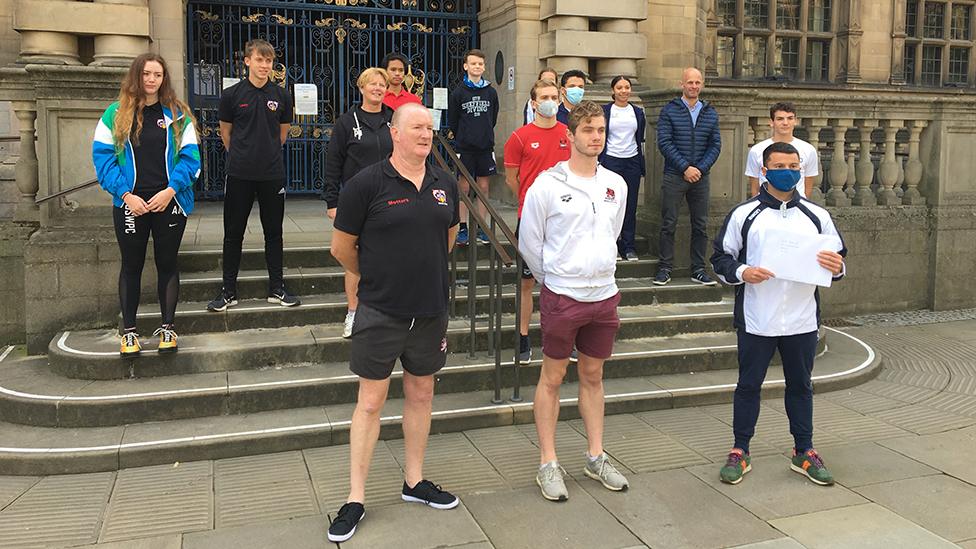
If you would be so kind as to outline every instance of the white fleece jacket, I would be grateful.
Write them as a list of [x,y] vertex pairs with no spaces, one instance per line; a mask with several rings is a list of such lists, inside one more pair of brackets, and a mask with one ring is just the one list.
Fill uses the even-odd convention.
[[619,175],[599,165],[595,178],[585,178],[572,174],[565,160],[539,175],[526,194],[519,229],[519,252],[536,279],[554,292],[570,297],[578,301],[594,301],[604,299],[617,293],[615,274],[617,251],[616,241],[623,225],[627,195],[627,184]]

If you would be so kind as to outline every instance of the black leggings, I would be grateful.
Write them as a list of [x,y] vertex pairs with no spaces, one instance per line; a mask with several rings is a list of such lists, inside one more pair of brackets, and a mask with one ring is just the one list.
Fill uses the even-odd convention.
[[264,236],[265,258],[269,276],[269,293],[283,288],[283,248],[282,227],[284,212],[285,191],[283,180],[260,181],[240,179],[229,176],[226,178],[224,199],[223,288],[232,295],[237,295],[237,279],[241,262],[243,239],[248,219],[256,197],[259,205],[260,219]]
[[121,253],[121,268],[119,278],[119,292],[123,321],[123,329],[136,328],[136,316],[141,294],[141,280],[150,233],[153,240],[155,263],[158,275],[157,288],[163,324],[173,324],[179,292],[178,252],[186,225],[186,218],[174,199],[163,212],[149,212],[139,216],[132,215],[127,206],[113,209],[114,225]]

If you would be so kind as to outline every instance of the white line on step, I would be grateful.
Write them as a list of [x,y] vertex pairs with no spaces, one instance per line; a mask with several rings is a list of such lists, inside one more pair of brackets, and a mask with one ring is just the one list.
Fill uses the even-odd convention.
[[[75,349],[67,344],[66,341],[71,331],[65,331],[58,340],[57,345],[58,348],[67,353],[88,356],[106,356],[119,357],[119,353],[111,351],[88,351]],[[152,349],[143,349],[141,353],[158,353],[158,350]],[[196,347],[180,347],[180,350],[187,351],[197,349]]]
[[[187,437],[97,446],[59,448],[55,447],[41,448],[0,447],[0,454],[43,454],[90,453],[101,451],[119,451],[128,449],[165,446],[185,442],[194,442],[216,440],[238,437],[255,436],[349,426],[350,420],[336,422],[308,424],[264,429]],[[842,372],[811,377],[813,381],[823,380],[856,373],[869,366],[875,360],[875,354],[872,348],[858,338],[844,332],[828,327],[826,329],[853,340],[866,350],[867,358],[857,366]],[[734,384],[717,385],[637,392],[605,395],[607,399],[616,399],[639,396],[731,388]],[[454,410],[433,411],[433,416],[442,417],[503,408],[521,408],[532,406],[530,402],[492,405]],[[402,417],[397,415],[382,417],[381,422],[397,421]],[[764,386],[784,383],[784,380],[769,380],[764,382]],[[559,399],[564,403],[575,403],[577,398]]]
[[0,353],[0,362],[1,362],[13,351],[14,347],[14,346],[10,345],[5,348],[5,349],[1,355]]
[[[141,398],[201,394],[246,389],[257,389],[316,383],[346,381],[359,378],[353,374],[307,378],[243,384],[151,392],[95,396],[47,395],[23,392],[0,386],[0,394],[5,394],[19,398],[50,401],[81,402],[115,401]],[[736,345],[709,346],[614,353],[611,357],[618,358],[641,356],[651,356],[676,352],[716,351],[734,349]],[[494,366],[494,362],[451,366],[444,368],[440,371],[453,371],[474,369]],[[502,362],[502,366],[512,366],[514,361]],[[394,377],[402,376],[402,370],[394,371]],[[107,353],[114,356],[118,353]]]

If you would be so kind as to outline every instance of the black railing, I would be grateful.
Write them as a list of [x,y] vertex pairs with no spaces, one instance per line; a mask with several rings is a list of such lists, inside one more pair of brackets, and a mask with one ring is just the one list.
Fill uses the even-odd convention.
[[35,199],[35,204],[38,205],[53,199],[71,194],[75,192],[83,190],[91,186],[98,184],[98,179],[92,179],[70,188],[66,189],[60,191],[44,197]]
[[[511,401],[520,401],[520,364],[518,358],[518,328],[520,321],[521,285],[518,277],[522,267],[522,259],[518,252],[517,238],[512,230],[478,187],[475,179],[461,162],[446,138],[439,134],[434,134],[444,155],[438,147],[433,148],[434,159],[441,168],[451,173],[458,173],[468,182],[469,194],[458,193],[468,212],[467,222],[469,235],[477,235],[479,227],[489,239],[487,299],[487,340],[488,354],[494,358],[494,392],[493,403],[501,403],[503,339],[502,335],[504,283],[504,270],[514,268],[516,273],[515,316],[515,345],[512,349],[513,363],[513,383]],[[469,357],[475,358],[477,345],[478,301],[477,283],[478,263],[477,241],[472,237],[466,249],[466,268],[467,314],[469,329]],[[457,317],[457,286],[463,281],[458,276],[458,250],[456,246],[451,256],[451,316]],[[478,203],[485,207],[487,220],[478,213]]]

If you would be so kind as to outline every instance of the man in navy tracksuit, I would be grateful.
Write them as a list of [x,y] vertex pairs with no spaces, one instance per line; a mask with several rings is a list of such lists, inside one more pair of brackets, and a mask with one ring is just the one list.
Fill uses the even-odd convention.
[[811,377],[817,345],[820,316],[818,286],[776,278],[774,273],[759,265],[763,246],[769,235],[779,232],[836,235],[840,242],[839,251],[823,250],[817,253],[817,263],[839,280],[845,272],[844,260],[847,250],[827,211],[802,197],[794,188],[801,179],[799,152],[790,143],[776,142],[764,150],[762,171],[766,181],[758,195],[737,206],[730,212],[715,239],[711,261],[715,272],[724,283],[735,285],[734,323],[737,333],[739,376],[734,398],[733,428],[735,440],[725,465],[720,472],[720,480],[736,485],[751,468],[749,446],[760,411],[760,391],[772,356],[778,350],[781,356],[786,384],[785,405],[794,442],[791,469],[806,476],[817,485],[830,485],[835,481],[813,446],[813,390]]
[[662,214],[660,234],[659,266],[653,284],[664,285],[670,282],[674,259],[674,237],[680,201],[687,200],[692,226],[691,251],[691,281],[706,285],[716,284],[705,272],[705,256],[708,238],[706,226],[709,206],[709,171],[718,158],[721,150],[718,112],[709,104],[698,98],[704,84],[701,72],[694,68],[686,68],[682,76],[682,97],[673,100],[662,108],[657,125],[657,145],[665,160],[662,188]]
[[[456,149],[464,166],[475,179],[479,189],[484,196],[488,197],[490,177],[497,172],[494,154],[494,130],[499,110],[499,102],[497,93],[488,80],[481,78],[486,69],[484,52],[473,48],[465,53],[463,66],[465,73],[463,81],[450,95],[448,114],[449,127],[453,134]],[[468,245],[467,210],[462,202],[460,209],[461,223],[457,238],[457,245]],[[458,177],[460,192],[468,193],[468,182],[464,177]],[[490,241],[479,227],[478,242],[485,245]],[[487,213],[486,207],[480,201],[478,211],[484,219]]]

